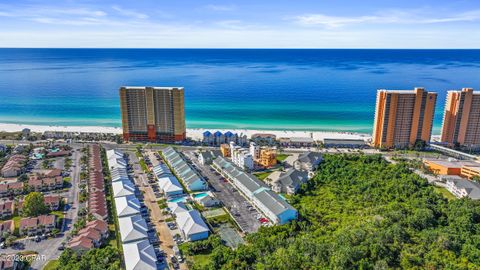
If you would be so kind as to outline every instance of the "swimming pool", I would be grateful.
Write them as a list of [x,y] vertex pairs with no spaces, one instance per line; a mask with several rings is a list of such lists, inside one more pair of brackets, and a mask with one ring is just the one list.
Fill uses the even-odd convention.
[[198,199],[208,196],[208,193],[204,192],[201,193],[193,194],[193,198],[196,199]]
[[168,201],[168,202],[172,202],[176,203],[180,202],[184,202],[186,201],[186,197],[178,197],[180,198],[176,198],[169,200]]

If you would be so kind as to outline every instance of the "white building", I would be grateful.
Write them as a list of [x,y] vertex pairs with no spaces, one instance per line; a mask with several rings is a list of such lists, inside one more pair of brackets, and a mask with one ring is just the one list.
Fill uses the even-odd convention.
[[136,215],[140,214],[141,210],[141,206],[139,200],[133,195],[127,195],[129,196],[117,197],[116,196],[115,201],[116,213],[118,217],[124,217]]
[[135,195],[135,186],[130,182],[132,181],[119,181],[115,182],[112,182],[113,196],[114,198],[119,197],[133,195]]
[[178,226],[185,241],[195,241],[204,239],[208,238],[210,232],[208,227],[202,218],[200,213],[196,210],[191,210],[187,212],[181,212],[176,215],[176,222]]
[[157,270],[157,258],[154,249],[148,240],[142,240],[140,241],[123,244],[123,249],[125,265],[126,270]]
[[201,165],[210,165],[217,156],[221,155],[220,151],[212,150],[208,150],[210,151],[203,151],[198,154],[198,159]]
[[460,177],[449,177],[446,182],[446,186],[447,190],[451,192],[454,195],[459,198],[468,197],[472,199],[472,200],[476,200],[480,199],[480,184]]
[[127,163],[125,159],[124,158],[124,153],[118,150],[114,149],[110,150],[109,150],[106,152],[108,161],[109,168],[125,168],[127,167]]
[[251,142],[250,145],[250,153],[252,156],[254,160],[256,160],[260,158],[260,150],[261,152],[260,146],[255,143],[256,142]]
[[194,194],[191,195],[193,200],[197,202],[199,204],[205,207],[211,207],[218,206],[221,204],[219,200],[210,192],[208,191],[209,192],[205,192]]
[[112,182],[123,181],[130,181],[130,180],[127,173],[125,168],[122,168],[114,167],[110,169],[110,173]]
[[176,215],[180,213],[188,212],[189,210],[183,202],[167,202],[168,208],[171,213]]
[[307,183],[309,174],[306,170],[296,170],[292,168],[288,168],[285,172],[279,171],[272,172],[265,180],[269,185],[274,192],[280,193],[295,194],[298,190],[302,184]]
[[166,196],[169,197],[176,195],[183,194],[183,188],[175,176],[171,175],[173,176],[166,176],[159,178],[158,179],[158,183],[159,187]]
[[231,158],[233,163],[243,169],[253,170],[254,168],[254,160],[252,155],[248,149],[244,149],[232,142],[230,144]]
[[120,234],[122,243],[129,243],[138,241],[148,239],[148,228],[146,222],[141,215],[134,215],[136,216],[131,216],[119,218],[118,219]]
[[163,164],[161,164],[156,166],[152,169],[157,179],[159,187],[167,197],[178,195],[183,193],[183,188],[178,180],[171,172],[167,166]]

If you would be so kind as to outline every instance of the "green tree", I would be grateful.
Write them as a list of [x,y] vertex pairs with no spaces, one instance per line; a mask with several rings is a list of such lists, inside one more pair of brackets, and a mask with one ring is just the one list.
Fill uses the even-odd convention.
[[299,220],[281,226],[263,227],[256,233],[247,235],[246,244],[232,250],[222,244],[213,246],[209,243],[210,239],[189,246],[188,253],[209,254],[209,264],[201,266],[195,266],[191,269],[480,269],[480,203],[467,198],[449,201],[434,191],[433,187],[423,178],[411,171],[411,164],[401,160],[396,164],[390,164],[379,155],[349,154],[351,155],[326,155],[315,176],[302,187],[297,195],[289,197],[289,202],[299,211]]
[[36,192],[30,192],[25,198],[23,204],[23,215],[26,216],[36,216],[48,213],[48,208],[45,204],[44,201],[44,197],[42,193]]

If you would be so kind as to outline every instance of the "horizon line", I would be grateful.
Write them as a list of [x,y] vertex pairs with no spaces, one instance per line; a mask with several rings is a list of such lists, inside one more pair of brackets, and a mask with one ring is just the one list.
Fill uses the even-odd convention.
[[354,48],[356,47],[348,48],[337,48],[331,47],[327,48],[319,48],[297,47],[274,48],[264,47],[177,47],[179,48],[171,47],[4,47],[0,46],[0,49],[120,49],[118,50],[127,49],[132,49],[147,50],[151,49],[166,50],[173,50],[177,49],[186,50],[480,50],[480,48],[379,48]]

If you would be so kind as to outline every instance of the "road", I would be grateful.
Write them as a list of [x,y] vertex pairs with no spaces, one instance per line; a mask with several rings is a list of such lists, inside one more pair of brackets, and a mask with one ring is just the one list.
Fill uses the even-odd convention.
[[217,175],[211,168],[210,166],[205,166],[199,163],[193,152],[194,151],[185,151],[183,152],[197,168],[207,180],[211,187],[213,187],[213,191],[218,199],[222,201],[231,214],[232,217],[243,231],[243,232],[248,233],[257,232],[261,225],[261,224],[257,219],[258,211],[253,207],[251,211],[246,207],[252,206],[247,199],[242,196],[230,182],[221,180],[221,176]]
[[[73,164],[76,164],[71,173],[71,179],[72,186],[66,194],[67,203],[71,205],[65,215],[63,224],[61,226],[61,233],[57,237],[35,242],[28,238],[16,241],[23,243],[25,246],[24,250],[35,251],[46,260],[34,260],[31,265],[32,269],[42,269],[45,264],[50,260],[58,258],[62,251],[58,250],[58,247],[66,240],[67,232],[71,229],[72,225],[78,216],[78,185],[80,177],[80,161],[81,155],[80,151],[74,151],[71,158],[72,158]],[[3,250],[7,253],[16,253],[19,251],[10,248]]]
[[[143,193],[145,206],[149,209],[151,223],[154,225],[160,240],[160,249],[164,251],[166,255],[166,259],[170,262],[170,256],[174,254],[173,247],[176,245],[173,239],[173,237],[165,221],[167,217],[163,215],[161,210],[157,202],[157,199],[151,186],[149,185],[147,177],[143,171],[134,152],[128,152],[135,174],[139,176],[134,179],[135,183]],[[151,161],[154,166],[160,163],[153,155],[153,153],[148,153],[152,156]],[[181,269],[188,269],[185,263],[179,265]]]

